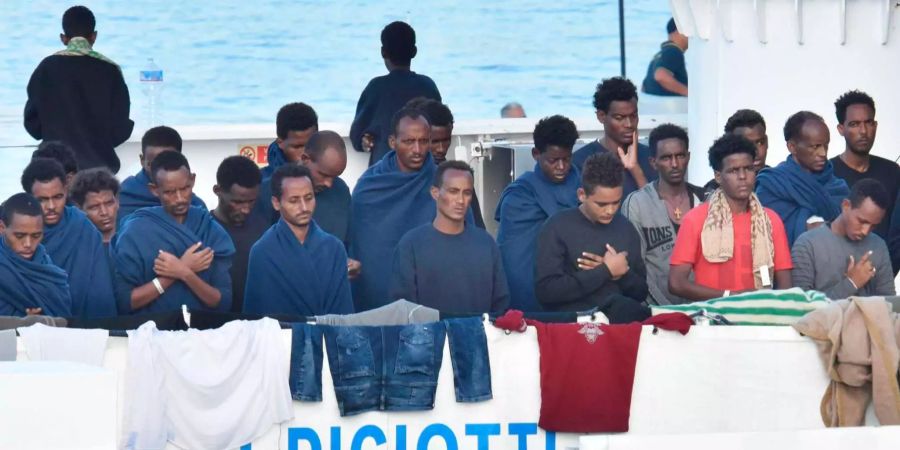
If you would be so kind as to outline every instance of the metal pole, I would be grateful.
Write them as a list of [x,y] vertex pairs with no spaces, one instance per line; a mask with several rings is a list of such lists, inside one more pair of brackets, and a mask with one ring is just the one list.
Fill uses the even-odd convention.
[[620,54],[620,58],[621,76],[626,78],[626,60],[625,37],[625,30],[624,7],[624,0],[618,0],[619,26]]

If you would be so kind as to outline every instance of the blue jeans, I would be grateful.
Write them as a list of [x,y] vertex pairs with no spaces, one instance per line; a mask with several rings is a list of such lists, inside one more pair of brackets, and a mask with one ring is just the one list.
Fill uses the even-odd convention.
[[486,338],[481,318],[467,318],[415,325],[375,327],[363,327],[313,326],[305,324],[295,324],[291,362],[290,385],[293,397],[298,400],[321,401],[321,336],[324,335],[335,392],[342,417],[372,410],[408,411],[432,409],[442,360],[444,341],[449,336],[451,359],[453,365],[456,399],[460,402],[484,401],[492,398],[490,372]]

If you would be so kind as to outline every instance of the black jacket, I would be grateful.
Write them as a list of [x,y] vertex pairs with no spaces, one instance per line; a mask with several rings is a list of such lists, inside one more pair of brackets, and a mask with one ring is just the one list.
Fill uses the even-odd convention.
[[130,138],[134,124],[129,118],[130,100],[128,90],[119,67],[89,56],[50,55],[41,62],[32,75],[27,88],[28,98],[24,112],[24,124],[26,129],[35,139],[60,140],[71,146],[75,153],[79,169],[104,166],[117,173],[121,164],[113,149]]

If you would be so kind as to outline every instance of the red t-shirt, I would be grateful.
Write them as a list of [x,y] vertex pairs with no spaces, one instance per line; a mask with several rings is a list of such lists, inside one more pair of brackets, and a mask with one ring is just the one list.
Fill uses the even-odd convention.
[[[699,285],[714,289],[735,291],[755,289],[752,261],[750,225],[751,215],[749,211],[733,216],[733,223],[735,247],[732,259],[722,263],[711,263],[703,257],[700,235],[708,213],[709,203],[703,203],[688,212],[682,220],[670,261],[671,266],[687,264],[693,266],[694,282]],[[772,224],[774,248],[774,271],[793,269],[792,260],[783,223],[778,215],[768,208],[764,208]]]

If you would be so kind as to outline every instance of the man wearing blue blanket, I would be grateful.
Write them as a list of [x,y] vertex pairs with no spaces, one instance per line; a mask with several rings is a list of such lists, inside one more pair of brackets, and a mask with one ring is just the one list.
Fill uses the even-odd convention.
[[762,205],[775,211],[781,218],[786,230],[789,247],[805,231],[835,219],[841,213],[841,201],[849,195],[849,188],[844,180],[835,176],[832,163],[827,159],[827,154],[830,137],[828,128],[821,116],[808,111],[801,111],[789,117],[784,127],[784,135],[790,154],[785,161],[773,168],[761,170],[757,178],[756,193]]
[[[353,292],[356,311],[364,311],[382,306],[390,302],[388,292],[391,275],[391,263],[394,250],[401,237],[412,228],[431,222],[435,216],[435,203],[430,191],[436,167],[430,152],[431,141],[430,124],[421,111],[409,108],[403,108],[395,114],[392,120],[392,134],[389,140],[392,151],[365,172],[359,179],[353,191],[352,200],[350,236],[350,256],[361,262],[362,272],[354,281]],[[470,209],[466,214],[466,223],[474,223]]]
[[10,197],[0,207],[0,236],[0,294],[0,316],[24,316],[28,314],[40,314],[54,316],[71,316],[71,299],[66,272],[54,264],[41,242],[44,234],[41,203],[27,193],[19,193]]
[[527,172],[505,188],[498,203],[495,218],[499,223],[497,238],[509,287],[511,308],[527,311],[542,311],[535,297],[534,288],[535,257],[537,237],[544,222],[552,215],[559,211],[578,206],[577,190],[580,186],[580,175],[572,163],[572,151],[578,136],[575,124],[568,118],[557,115],[542,119],[536,126],[533,135],[535,148],[531,151],[536,163],[533,171]]
[[24,170],[21,181],[24,190],[32,195],[40,202],[43,213],[44,234],[42,243],[53,262],[67,273],[71,299],[71,315],[80,318],[102,318],[116,316],[116,310],[110,269],[101,234],[86,215],[74,206],[66,206],[67,200],[66,174],[62,165],[55,160],[44,158],[35,158]]
[[[121,185],[119,196],[119,207],[117,217],[117,225],[121,226],[125,218],[138,209],[146,207],[160,206],[159,198],[154,195],[149,186],[151,182],[150,169],[153,160],[161,153],[167,151],[182,152],[182,139],[177,131],[167,126],[159,126],[147,130],[141,139],[141,153],[140,157],[141,169],[138,173],[125,179]],[[191,205],[207,210],[205,203],[198,196],[191,196]]]
[[185,157],[179,152],[169,151],[158,154],[150,166],[151,190],[158,198],[162,206],[143,208],[131,214],[124,222],[112,243],[116,274],[116,296],[120,313],[173,311],[184,305],[194,309],[229,311],[232,285],[229,272],[235,248],[228,234],[206,210],[190,205],[195,177]]
[[267,199],[280,214],[280,219],[259,240],[250,251],[247,281],[243,309],[246,313],[298,315],[309,316],[329,314],[346,314],[354,312],[348,279],[347,256],[342,241],[323,231],[312,218],[317,205],[312,174],[308,168],[294,164],[286,164],[276,169],[271,179],[272,199]]

